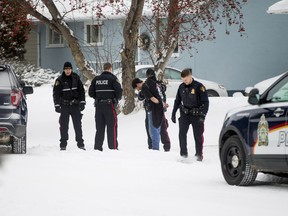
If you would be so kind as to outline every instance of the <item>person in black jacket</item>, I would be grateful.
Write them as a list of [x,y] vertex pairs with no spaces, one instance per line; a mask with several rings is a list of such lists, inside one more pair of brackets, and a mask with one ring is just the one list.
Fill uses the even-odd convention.
[[66,150],[67,143],[68,139],[68,134],[69,118],[71,114],[74,127],[76,138],[78,148],[85,150],[84,142],[82,132],[82,116],[81,111],[83,111],[85,107],[86,102],[85,101],[85,91],[82,83],[78,75],[72,71],[72,64],[69,62],[64,62],[63,73],[56,80],[53,89],[53,96],[55,108],[55,111],[60,114],[59,122],[60,126],[60,136],[61,134],[60,143],[60,150]]
[[117,114],[115,109],[119,100],[121,99],[122,95],[122,88],[116,76],[112,72],[112,67],[111,63],[104,63],[104,71],[101,75],[97,76],[93,79],[89,88],[89,96],[95,99],[94,106],[95,104],[95,111],[96,131],[94,147],[95,150],[103,151],[103,145],[105,130],[106,125],[107,127],[107,137],[108,145],[109,149],[118,149],[117,132]]
[[203,84],[193,79],[192,74],[192,69],[185,69],[181,72],[181,76],[183,83],[179,86],[175,100],[171,119],[173,123],[176,123],[176,113],[179,107],[180,108],[179,129],[180,155],[183,157],[188,157],[187,142],[187,134],[190,124],[192,124],[196,151],[195,155],[198,162],[203,160],[203,144],[204,122],[209,106],[208,94]]
[[[139,101],[144,101],[144,106],[146,114],[145,122],[145,126],[148,139],[148,148],[151,149],[152,149],[152,142],[151,137],[149,133],[148,114],[148,113],[151,109],[150,108],[149,103],[145,98],[141,90],[144,83],[144,81],[138,78],[136,78],[132,80],[132,88],[138,90],[138,97]],[[163,147],[166,152],[170,151],[171,145],[170,139],[169,136],[167,129],[168,129],[168,121],[164,114],[163,119],[160,131],[161,142],[163,143]],[[165,92],[166,90],[166,86],[162,83],[158,81],[157,80],[157,84],[160,85],[160,88],[163,95],[164,112],[167,109],[168,105],[166,102],[166,96]]]
[[157,82],[156,76],[154,70],[149,68],[146,72],[146,76],[147,78],[145,82],[142,86],[142,90],[141,90],[144,96],[148,106],[150,107],[148,113],[147,111],[148,118],[149,134],[151,138],[152,142],[152,149],[155,150],[159,150],[160,136],[161,125],[164,117],[164,112],[163,101],[164,97],[160,89],[160,85]]

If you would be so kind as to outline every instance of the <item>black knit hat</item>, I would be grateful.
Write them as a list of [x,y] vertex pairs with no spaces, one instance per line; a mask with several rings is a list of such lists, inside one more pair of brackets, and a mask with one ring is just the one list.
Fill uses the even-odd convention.
[[68,61],[64,63],[63,69],[67,68],[71,68],[72,70],[72,66],[71,62],[68,62]]
[[144,82],[138,78],[136,78],[132,80],[132,87],[134,90],[137,86],[137,84]]
[[146,72],[146,76],[147,78],[150,77],[154,77],[152,76],[156,77],[156,75],[153,69],[152,68],[148,68]]

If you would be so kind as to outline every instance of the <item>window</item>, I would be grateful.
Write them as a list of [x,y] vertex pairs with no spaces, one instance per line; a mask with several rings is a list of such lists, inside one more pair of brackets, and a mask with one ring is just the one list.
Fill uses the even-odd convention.
[[56,32],[50,28],[48,28],[48,34],[47,39],[48,37],[47,44],[47,45],[52,47],[63,46],[64,44],[63,36]]
[[144,69],[139,69],[136,73],[136,77],[142,79],[146,79],[146,72],[148,68],[142,68]]
[[0,86],[3,87],[9,87],[10,85],[10,83],[9,74],[4,71],[5,72],[0,72]]
[[170,68],[166,68],[165,71],[165,79],[180,80],[181,80],[181,73],[179,71],[175,71],[175,70]]
[[287,76],[283,79],[270,90],[267,96],[266,100],[272,102],[287,102],[288,100],[288,76]]
[[88,44],[95,45],[102,45],[103,43],[103,37],[101,29],[101,23],[97,23],[99,24],[87,25],[86,26],[86,40]]

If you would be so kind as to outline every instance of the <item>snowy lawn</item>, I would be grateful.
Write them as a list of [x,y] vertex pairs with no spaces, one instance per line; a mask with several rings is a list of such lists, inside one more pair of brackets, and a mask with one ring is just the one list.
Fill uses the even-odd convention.
[[58,121],[59,115],[54,110],[51,85],[45,85],[34,89],[34,95],[28,95],[29,110],[28,143],[28,151],[26,155],[15,155],[9,154],[5,156],[0,172],[0,216],[76,216],[80,215],[85,216],[95,215],[106,216],[173,216],[180,215],[222,216],[259,215],[286,214],[288,189],[287,184],[279,184],[269,181],[271,177],[259,174],[254,186],[246,187],[229,186],[222,176],[218,154],[218,138],[226,111],[235,107],[247,105],[247,98],[242,97],[226,98],[210,98],[210,109],[205,124],[204,162],[197,162],[192,159],[194,152],[194,144],[191,128],[188,135],[188,147],[191,158],[189,163],[179,162],[178,125],[171,122],[170,118],[174,100],[168,99],[170,106],[166,114],[169,121],[169,133],[172,143],[172,147],[170,152],[148,150],[144,123],[145,113],[143,109],[126,116],[121,113],[118,117],[118,131],[119,151],[110,151],[105,140],[103,152],[93,151],[95,129],[93,101],[88,97],[86,108],[83,113],[83,130],[85,143],[87,151],[79,150],[76,145],[72,123],[69,130],[70,137],[66,152],[59,152],[59,128]]

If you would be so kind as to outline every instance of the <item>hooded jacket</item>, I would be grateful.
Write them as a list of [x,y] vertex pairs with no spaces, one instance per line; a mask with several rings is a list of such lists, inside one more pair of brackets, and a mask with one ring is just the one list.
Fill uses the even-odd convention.
[[[162,96],[159,94],[162,94],[161,91],[159,83],[157,83],[155,75],[151,77],[147,78],[144,84],[143,84],[141,92],[142,92],[149,105],[151,108],[153,124],[156,128],[160,127],[163,119],[164,114],[163,103],[163,94]],[[150,97],[154,97],[158,99],[159,103],[157,104],[151,101]]]

